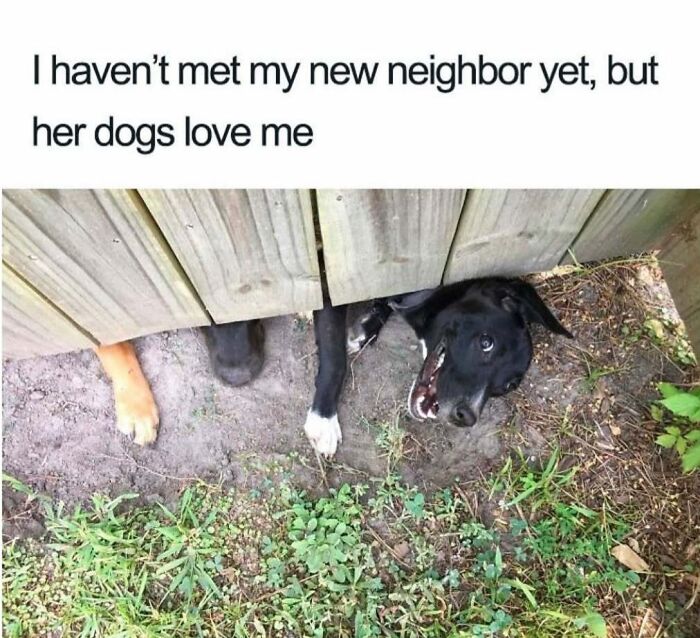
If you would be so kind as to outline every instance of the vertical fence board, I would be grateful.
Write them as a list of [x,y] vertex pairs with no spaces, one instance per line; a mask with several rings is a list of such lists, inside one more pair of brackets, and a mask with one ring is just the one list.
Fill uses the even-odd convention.
[[431,287],[439,284],[463,204],[466,190],[320,190],[318,194],[319,217],[322,234],[325,265],[330,296],[333,304],[341,304]]
[[[659,189],[651,190],[638,189],[634,190],[612,190],[607,192],[594,213],[574,243],[571,250],[577,261],[584,262],[634,254],[657,247],[663,238],[684,216],[688,216],[700,208],[700,190],[671,190]],[[563,263],[572,263],[572,258],[567,254]]]
[[3,356],[15,358],[23,358],[40,355],[55,354],[94,346],[93,341],[53,307],[3,263],[2,278]]
[[214,320],[218,323],[285,314],[290,312],[316,309],[323,306],[310,193],[302,190],[141,190],[141,195]]
[[120,190],[100,191],[78,190],[11,190],[3,192],[3,260],[76,323],[103,344],[163,330],[210,323],[208,318],[152,219],[135,192]]
[[659,261],[677,309],[684,322],[696,355],[700,361],[700,212],[696,212],[692,217],[677,225],[664,241],[659,256]]
[[549,269],[558,263],[562,255],[579,232],[603,194],[603,190],[475,190],[469,192],[445,274],[445,284],[476,277],[498,275],[509,276]]

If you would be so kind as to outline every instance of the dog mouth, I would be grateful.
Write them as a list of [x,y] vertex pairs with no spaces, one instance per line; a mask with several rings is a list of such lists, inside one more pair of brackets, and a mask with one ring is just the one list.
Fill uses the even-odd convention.
[[437,384],[440,372],[445,360],[446,350],[444,340],[441,340],[438,344],[426,357],[421,370],[414,382],[409,394],[408,406],[410,412],[413,417],[420,420],[431,419],[436,419],[439,411],[439,404],[437,396]]

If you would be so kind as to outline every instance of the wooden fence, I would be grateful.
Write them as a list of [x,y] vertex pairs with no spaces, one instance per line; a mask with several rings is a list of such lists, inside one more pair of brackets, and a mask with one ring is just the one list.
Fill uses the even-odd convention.
[[484,275],[516,275],[545,270],[574,259],[583,262],[661,248],[664,270],[697,351],[700,347],[699,261],[700,190],[438,190],[8,190],[3,193],[3,356],[24,357],[62,352],[166,330],[319,309],[323,302],[319,255],[323,257],[328,291],[333,303],[340,304],[409,291]]

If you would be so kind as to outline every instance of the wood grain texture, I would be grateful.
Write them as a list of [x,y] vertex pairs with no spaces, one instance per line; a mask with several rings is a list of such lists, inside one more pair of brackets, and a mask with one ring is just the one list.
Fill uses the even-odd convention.
[[218,323],[264,317],[316,309],[323,306],[310,194],[302,190],[144,190],[140,193],[214,320]]
[[[700,209],[700,190],[670,190],[662,189],[650,190],[638,189],[636,190],[611,190],[607,192],[572,247],[572,252],[578,262],[585,262],[620,256],[627,256],[657,247],[669,231],[685,217]],[[572,263],[572,258],[568,254],[562,263]]]
[[697,358],[700,360],[700,212],[696,212],[693,216],[678,224],[664,240],[658,258],[677,309],[684,322]]
[[159,231],[137,194],[124,190],[11,190],[3,192],[3,258],[10,266],[71,319],[101,343],[110,343],[168,329],[208,324],[209,319]]
[[494,275],[511,276],[545,270],[557,265],[570,244],[577,235],[603,194],[603,190],[475,190],[469,192],[445,274],[444,283],[450,283],[466,279]]
[[82,332],[60,312],[53,307],[39,294],[3,263],[2,274],[2,307],[3,327],[2,336],[3,357],[18,358],[55,354],[94,346],[95,342]]
[[463,204],[466,190],[320,190],[318,194],[318,205],[327,280],[331,299],[335,305],[422,289],[439,285]]

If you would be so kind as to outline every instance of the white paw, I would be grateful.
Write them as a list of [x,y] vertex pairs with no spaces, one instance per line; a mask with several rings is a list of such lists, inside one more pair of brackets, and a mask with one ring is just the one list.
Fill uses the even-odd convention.
[[330,418],[325,418],[312,411],[309,411],[304,429],[309,440],[314,449],[317,453],[329,458],[335,454],[338,445],[342,440],[342,435],[337,415]]

